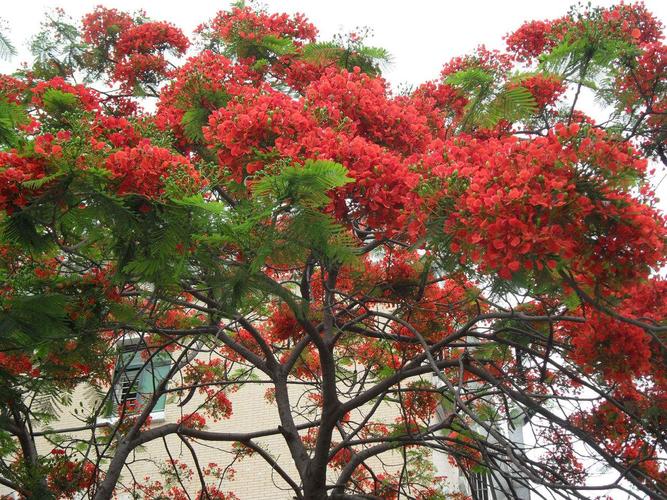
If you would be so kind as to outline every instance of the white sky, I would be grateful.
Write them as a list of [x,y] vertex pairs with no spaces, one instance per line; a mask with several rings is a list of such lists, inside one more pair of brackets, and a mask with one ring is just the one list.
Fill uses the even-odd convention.
[[[302,12],[317,26],[323,39],[327,39],[337,32],[349,32],[360,26],[372,27],[375,35],[369,44],[385,47],[393,55],[393,63],[384,74],[393,85],[404,83],[417,84],[436,77],[442,65],[452,57],[467,53],[483,42],[490,48],[501,48],[503,35],[515,29],[525,20],[550,18],[563,15],[576,0],[459,0],[415,0],[411,2],[391,0],[338,0],[334,1],[302,0],[263,0],[271,12]],[[178,2],[147,0],[4,0],[0,14],[9,24],[9,36],[20,51],[20,55],[9,62],[0,61],[0,72],[7,73],[15,69],[18,63],[29,58],[26,46],[27,40],[36,33],[44,11],[61,6],[76,20],[99,4],[131,11],[142,7],[152,19],[171,21],[189,34],[198,25],[229,5],[229,1],[184,0]],[[667,0],[646,0],[646,5],[663,22],[667,21]],[[610,1],[593,1],[594,5],[606,6],[615,3]]]

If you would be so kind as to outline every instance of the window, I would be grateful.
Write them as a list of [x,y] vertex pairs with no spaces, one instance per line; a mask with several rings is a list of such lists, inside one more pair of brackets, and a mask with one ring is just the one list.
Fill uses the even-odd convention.
[[471,473],[470,478],[471,493],[473,500],[490,500],[489,489],[489,484],[488,477],[487,473]]
[[[106,413],[112,417],[117,416],[119,407],[123,406],[130,411],[139,409],[145,402],[149,401],[158,386],[168,374],[171,366],[171,359],[168,353],[161,352],[149,357],[146,345],[137,339],[124,341],[120,347],[120,351],[114,374],[114,385],[110,410]],[[152,414],[164,412],[166,399],[164,393],[159,399],[152,410]]]

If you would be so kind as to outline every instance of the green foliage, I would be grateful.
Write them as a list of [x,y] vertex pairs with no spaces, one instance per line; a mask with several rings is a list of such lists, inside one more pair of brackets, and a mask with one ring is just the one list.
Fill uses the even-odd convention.
[[31,40],[30,49],[34,57],[33,69],[38,77],[47,79],[57,76],[67,77],[75,68],[85,66],[85,60],[86,44],[82,42],[77,28],[72,21],[59,14],[54,17],[48,16],[42,24],[42,30]]
[[126,227],[122,245],[119,248],[121,255],[119,266],[125,274],[133,278],[160,286],[168,286],[176,282],[185,270],[186,260],[185,252],[179,249],[190,245],[191,227],[187,220],[187,210],[171,207],[163,207],[155,209],[141,217],[134,218],[130,227]]
[[50,88],[45,91],[42,97],[45,109],[49,112],[56,115],[62,115],[63,113],[76,110],[79,104],[79,100],[77,96],[73,94]]
[[352,46],[345,47],[335,41],[328,42],[316,42],[303,46],[301,57],[305,60],[309,62],[324,66],[333,64],[340,68],[346,69],[350,71],[355,67],[359,67],[361,71],[370,75],[375,76],[380,74],[382,68],[391,62],[391,55],[386,49],[378,47],[366,46],[359,44]]
[[21,106],[6,99],[0,95],[0,147],[18,147],[20,141],[20,137],[16,130],[18,126],[29,122],[26,112]]
[[586,36],[573,39],[567,38],[542,57],[540,61],[540,67],[545,70],[559,74],[566,78],[574,77],[587,86],[596,89],[594,78],[609,70],[613,63],[619,60],[635,56],[639,53],[639,49],[626,41],[608,37],[596,32],[590,32]]
[[185,112],[182,119],[182,123],[185,136],[192,141],[201,143],[204,139],[202,128],[207,124],[210,113],[208,109],[201,107],[194,107]]
[[296,51],[292,40],[286,38],[282,38],[271,35],[266,35],[260,40],[259,46],[276,55],[277,56],[292,54]]
[[335,162],[320,160],[309,160],[302,166],[291,166],[283,168],[278,174],[264,177],[253,186],[254,193],[258,198],[266,197],[278,206],[273,214],[273,225],[281,231],[268,239],[269,245],[260,247],[259,255],[269,255],[276,254],[284,258],[295,252],[301,255],[305,247],[329,262],[350,262],[354,257],[354,242],[345,229],[328,214],[319,209],[329,203],[330,199],[327,193],[331,190],[353,181],[347,174],[346,168]]
[[476,93],[481,96],[485,97],[492,91],[495,80],[494,75],[484,69],[473,67],[456,72],[450,75],[445,79],[445,83],[459,88],[466,93]]
[[0,58],[5,59],[9,59],[17,54],[15,47],[7,35],[0,29]]
[[259,196],[270,196],[278,202],[289,202],[311,207],[320,207],[329,202],[328,191],[354,181],[355,180],[347,176],[347,168],[335,162],[323,160],[307,160],[303,166],[290,166],[281,170],[279,174],[262,178],[253,187],[254,193]]
[[68,320],[65,311],[65,307],[68,301],[66,296],[59,294],[42,294],[38,295],[17,295],[0,311],[0,329],[3,333],[2,344],[26,347],[34,349],[40,341],[46,340],[50,342],[64,338],[70,330]]
[[[15,453],[18,449],[17,444],[14,440],[12,435],[8,432],[3,430],[0,428],[0,456],[9,456]],[[4,424],[0,421],[0,427]]]
[[29,189],[34,190],[42,188],[45,185],[66,175],[64,172],[59,172],[40,178],[22,182],[21,185]]
[[578,294],[576,292],[572,292],[564,297],[563,302],[567,306],[568,310],[573,311],[577,309],[581,305],[581,301]]
[[339,60],[344,49],[334,42],[314,42],[304,46],[302,49],[302,58],[307,61],[313,63],[324,64],[328,62]]
[[2,232],[3,238],[12,243],[24,247],[30,251],[37,253],[41,253],[51,248],[52,242],[49,237],[40,230],[30,215],[24,211],[20,211],[6,218],[2,222]]
[[531,93],[526,89],[522,87],[516,87],[503,90],[495,95],[494,99],[490,102],[484,114],[480,117],[480,121],[484,126],[491,127],[498,123],[502,119],[512,122],[518,121],[529,116],[536,111],[536,106],[535,101]]
[[321,256],[325,262],[338,263],[349,263],[354,261],[354,241],[340,224],[336,223],[332,217],[319,211],[304,207],[294,212],[284,235],[288,242],[295,243],[299,246],[311,249]]
[[256,69],[260,69],[257,65],[262,65],[274,60],[281,56],[287,55],[295,53],[296,49],[293,41],[289,38],[278,37],[273,35],[266,35],[259,39],[250,40],[237,34],[223,43],[214,36],[210,42],[211,46],[222,45],[222,51],[227,57],[244,59],[245,58],[255,58]]
[[445,79],[446,83],[459,89],[468,97],[469,101],[465,108],[461,126],[463,130],[477,127],[492,128],[502,120],[513,122],[524,120],[534,114],[537,108],[534,98],[528,90],[520,86],[503,86],[497,89],[496,78],[492,73],[480,68],[468,68],[450,75]]
[[197,78],[192,78],[186,85],[188,92],[188,102],[181,104],[184,110],[186,109],[181,122],[183,126],[185,136],[190,140],[196,143],[203,143],[204,139],[202,128],[208,124],[208,118],[212,109],[217,109],[226,105],[230,98],[229,94],[223,91],[212,91],[205,88]]

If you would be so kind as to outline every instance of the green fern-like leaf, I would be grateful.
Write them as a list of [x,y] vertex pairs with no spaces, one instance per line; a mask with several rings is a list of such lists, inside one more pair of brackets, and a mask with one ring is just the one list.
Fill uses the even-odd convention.
[[207,124],[210,113],[208,109],[201,107],[196,107],[190,109],[184,113],[181,123],[182,123],[185,136],[190,140],[194,142],[203,142],[204,138],[202,128]]
[[0,58],[7,60],[16,55],[17,53],[15,48],[8,36],[1,31],[0,32]]
[[532,94],[526,89],[521,86],[496,88],[494,75],[480,68],[470,68],[455,73],[447,77],[445,82],[460,89],[469,99],[462,122],[462,128],[477,127],[491,128],[503,119],[512,122],[524,119],[535,113],[537,107]]
[[516,87],[499,92],[494,99],[487,107],[485,111],[480,118],[480,124],[487,127],[493,127],[502,119],[513,122],[526,118],[533,114],[537,109],[534,97],[528,90],[522,87]]
[[292,54],[295,52],[295,48],[294,44],[291,39],[287,38],[282,38],[271,35],[265,35],[261,40],[260,45],[266,49],[274,54],[279,56]]
[[304,46],[302,50],[301,56],[304,60],[321,65],[325,65],[332,64],[344,69],[351,70],[355,67],[359,67],[362,72],[372,75],[376,75],[380,73],[382,68],[391,63],[391,55],[386,49],[378,47],[364,46],[352,48],[345,48],[334,42],[316,42]]
[[328,191],[354,181],[353,179],[347,176],[347,168],[335,162],[324,160],[307,160],[303,166],[291,166],[283,169],[279,174],[272,176],[267,176],[258,181],[253,188],[256,195],[263,196],[272,196],[279,201],[290,200],[294,203],[299,203],[311,206],[321,206],[329,202]]
[[3,222],[2,232],[5,239],[15,244],[20,245],[35,252],[43,252],[47,250],[52,246],[52,242],[48,236],[39,232],[31,218],[21,211],[14,214],[10,217],[7,217]]
[[24,109],[16,103],[10,102],[6,99],[0,96],[0,145],[5,145],[11,147],[16,147],[20,141],[19,135],[17,132],[17,126],[28,122],[29,120]]
[[67,298],[59,294],[44,294],[42,295],[29,295],[14,297],[9,307],[0,312],[0,328],[3,333],[3,342],[32,350],[37,348],[39,343],[44,340],[51,342],[60,342],[69,333],[68,320],[66,313]]
[[445,83],[459,88],[466,93],[473,92],[479,93],[482,90],[490,90],[494,82],[494,76],[490,73],[480,68],[474,68],[474,67],[459,71],[450,75],[445,79]]
[[344,50],[344,49],[334,42],[317,42],[308,44],[303,47],[301,57],[308,62],[319,64],[324,64],[330,62],[338,62]]
[[33,190],[38,189],[42,187],[50,182],[59,178],[66,174],[63,172],[59,172],[54,174],[37,179],[22,182],[21,185],[29,189]]
[[79,98],[73,94],[68,93],[55,89],[47,89],[44,93],[42,97],[45,109],[50,112],[56,114],[61,114],[68,111],[73,111],[79,106]]

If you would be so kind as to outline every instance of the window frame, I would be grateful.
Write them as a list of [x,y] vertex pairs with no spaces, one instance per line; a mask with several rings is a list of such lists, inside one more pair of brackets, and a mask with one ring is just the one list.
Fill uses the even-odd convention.
[[490,500],[491,496],[490,491],[491,487],[491,483],[489,475],[485,470],[481,472],[471,472],[470,475],[469,482],[471,493],[473,500]]
[[[143,336],[136,334],[128,334],[117,340],[115,347],[116,353],[116,359],[111,381],[112,385],[108,397],[110,406],[97,421],[104,423],[115,423],[118,419],[118,407],[125,402],[134,400],[139,404],[143,395],[152,395],[157,385],[161,382],[160,375],[166,376],[168,372],[173,364],[172,358],[166,353],[159,353],[148,361],[142,358],[140,354],[148,349]],[[164,421],[166,416],[166,394],[162,394],[151,411],[150,416],[153,422]],[[124,394],[133,387],[135,396],[128,400]],[[128,372],[133,372],[132,378],[123,376]],[[163,360],[162,362],[154,363],[156,357]],[[130,384],[127,390],[123,386],[126,382]],[[144,389],[152,386],[152,392]],[[135,358],[140,358],[136,362]]]

